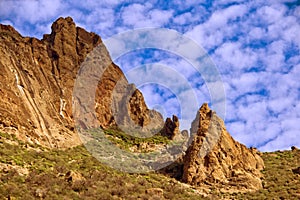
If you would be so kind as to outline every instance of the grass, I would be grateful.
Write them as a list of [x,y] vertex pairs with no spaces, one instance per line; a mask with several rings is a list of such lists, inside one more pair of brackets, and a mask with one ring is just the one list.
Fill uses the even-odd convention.
[[[0,199],[82,199],[195,199],[206,199],[190,187],[185,186],[174,179],[170,178],[158,173],[130,174],[117,171],[102,164],[87,151],[84,146],[79,146],[65,150],[49,149],[36,145],[25,143],[18,140],[13,136],[0,132]],[[300,175],[293,172],[294,169],[300,166],[300,150],[293,151],[281,151],[265,153],[262,154],[265,164],[263,184],[263,189],[250,193],[222,193],[217,189],[210,192],[210,198],[217,199],[300,199]],[[141,142],[151,142],[157,144],[168,142],[163,138],[157,137],[141,139],[131,138],[113,130],[108,130],[105,136],[116,138],[121,138],[123,142],[117,139],[116,143],[124,147],[128,148]],[[19,169],[28,169],[28,175],[23,175],[19,173]],[[1,166],[9,166],[6,169]]]
[[[52,150],[36,145],[27,144],[20,141],[10,135],[1,133],[0,146],[0,199],[53,199],[151,199],[202,199],[202,197],[183,186],[175,180],[156,173],[138,174],[130,174],[117,171],[102,164],[96,159],[90,155],[84,146],[80,146],[65,150]],[[28,169],[28,175],[20,175],[17,169],[1,170],[1,165],[15,166]],[[150,192],[152,188],[159,188],[164,192],[161,194],[154,194]],[[18,145],[6,143],[11,140],[18,142]],[[70,180],[69,173],[78,174]]]
[[295,199],[300,199],[300,175],[293,173],[293,169],[294,169],[300,166],[300,150],[293,151],[284,151],[268,152],[261,154],[265,164],[265,169],[261,172],[264,174],[263,185],[263,189],[256,191],[258,192],[242,194],[222,195],[225,197],[231,196],[231,198],[238,199],[286,199],[290,200]]
[[133,137],[135,136],[129,135],[119,130],[111,129],[107,129],[109,130],[105,130],[104,133],[110,141],[117,145],[121,148],[126,150],[130,150],[130,148],[135,147],[141,151],[142,152],[147,152],[147,150],[142,148],[141,145],[141,144],[154,145],[165,144],[169,144],[170,142],[170,140],[168,138],[157,134],[151,137],[145,138]]

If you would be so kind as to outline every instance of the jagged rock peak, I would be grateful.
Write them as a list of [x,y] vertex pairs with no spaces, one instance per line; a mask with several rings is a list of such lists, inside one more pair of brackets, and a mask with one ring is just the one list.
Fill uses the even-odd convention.
[[2,34],[7,33],[11,35],[14,35],[16,38],[21,37],[22,37],[15,29],[15,28],[10,25],[6,25],[0,24],[0,29]]
[[[50,147],[68,147],[75,146],[81,143],[80,139],[74,130],[74,117],[91,118],[90,113],[79,112],[74,114],[72,110],[73,105],[72,102],[73,90],[76,78],[81,65],[88,55],[95,49],[97,60],[89,59],[91,62],[86,64],[91,66],[91,79],[95,73],[94,69],[102,70],[102,75],[97,82],[96,91],[92,91],[95,98],[94,106],[96,114],[95,120],[97,125],[104,127],[109,127],[115,124],[115,120],[112,111],[112,99],[113,91],[118,82],[120,86],[120,92],[124,92],[129,85],[121,69],[111,61],[109,54],[100,37],[94,33],[88,32],[81,28],[76,26],[71,17],[57,19],[52,26],[52,32],[49,34],[45,34],[42,40],[28,37],[22,37],[13,27],[5,25],[0,25],[0,65],[1,69],[0,76],[0,94],[2,98],[0,100],[0,130],[15,134],[22,140],[38,143]],[[142,109],[135,109],[132,118],[145,121],[143,118],[148,119],[152,114],[146,107]],[[144,105],[142,95],[138,94],[134,101],[136,105]],[[85,99],[86,93],[81,93],[82,97],[78,103],[84,103]]]
[[62,28],[67,27],[69,27],[76,28],[76,27],[75,23],[71,17],[67,17],[65,18],[61,17],[59,18],[54,22],[53,23],[51,27],[52,31],[52,33],[58,32],[62,30]]
[[164,127],[163,128],[160,133],[161,133],[161,135],[173,140],[179,133],[180,132],[179,127],[179,120],[177,116],[173,114],[172,119],[171,118],[167,118],[165,121]]
[[41,40],[35,38],[23,37],[10,26],[0,25],[0,54],[1,58],[0,63],[1,69],[0,78],[0,89],[2,97],[0,101],[0,129],[6,132],[14,133],[22,140],[34,142],[51,147],[66,147],[78,145],[80,141],[74,130],[72,111],[72,95],[74,80],[81,64],[89,52],[95,47],[101,44],[101,38],[93,33],[89,33],[76,26],[72,19],[68,18],[59,18],[52,26],[52,32]]
[[260,170],[265,166],[262,159],[255,148],[248,149],[245,145],[241,144],[233,139],[227,131],[221,118],[218,117],[215,112],[210,109],[207,104],[203,104],[199,110],[196,119],[198,116],[198,129],[192,140],[191,144],[188,148],[185,156],[183,160],[184,166],[182,179],[183,181],[192,185],[201,185],[207,183],[214,185],[221,185],[229,190],[233,189],[246,190],[256,190],[262,187],[261,176]]

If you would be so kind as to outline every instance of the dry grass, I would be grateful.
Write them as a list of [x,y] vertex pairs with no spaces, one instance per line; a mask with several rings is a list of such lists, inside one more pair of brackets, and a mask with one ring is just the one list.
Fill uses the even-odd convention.
[[[95,158],[91,156],[83,146],[79,146],[65,151],[59,150],[49,150],[40,146],[26,144],[9,135],[1,133],[0,146],[0,164],[11,166],[17,166],[29,169],[29,175],[20,175],[17,170],[12,169],[8,170],[0,170],[0,199],[38,199],[36,198],[46,199],[126,199],[203,199],[198,195],[191,190],[187,189],[180,184],[175,180],[156,173],[140,174],[133,174],[123,173],[107,167],[98,162]],[[163,194],[154,194],[150,192],[152,187],[158,190],[163,190]],[[19,145],[10,144],[5,142],[7,139],[17,141]]]
[[[0,166],[9,166],[5,168],[0,168],[0,199],[38,199],[206,199],[189,188],[184,186],[175,180],[158,173],[138,174],[130,174],[120,172],[105,166],[100,163],[82,146],[66,150],[50,150],[40,146],[27,144],[17,140],[16,138],[11,135],[0,133]],[[293,172],[293,170],[300,166],[300,150],[293,151],[280,151],[262,154],[265,164],[263,184],[264,188],[256,192],[243,194],[238,193],[232,194],[223,194],[217,191],[214,192],[214,199],[300,199],[300,175]],[[21,168],[28,169],[28,174],[23,176],[20,171]],[[19,166],[13,170],[12,166]],[[158,138],[160,143],[162,138]],[[157,195],[154,191],[158,191]]]
[[269,152],[263,153],[262,157],[265,163],[265,169],[261,172],[264,174],[263,185],[263,189],[253,193],[225,195],[223,197],[230,197],[234,199],[273,199],[283,199],[290,200],[295,199],[300,199],[300,175],[292,171],[300,166],[300,153],[299,149],[294,151],[283,151]]

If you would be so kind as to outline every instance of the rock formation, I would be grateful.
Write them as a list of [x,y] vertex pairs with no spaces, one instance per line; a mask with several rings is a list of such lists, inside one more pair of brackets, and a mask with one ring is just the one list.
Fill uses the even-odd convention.
[[161,131],[161,135],[166,137],[170,139],[174,139],[179,133],[180,132],[179,127],[179,121],[177,116],[173,115],[172,120],[171,118],[167,118],[164,125],[163,129]]
[[112,109],[114,118],[119,128],[120,128],[127,133],[139,137],[150,137],[159,132],[162,128],[164,124],[163,118],[161,114],[157,111],[148,109],[144,100],[142,93],[132,84],[126,84],[126,88],[121,85],[122,81],[119,81],[114,90],[113,95],[113,104]]
[[263,159],[259,156],[254,148],[250,149],[234,140],[227,131],[222,120],[217,116],[215,112],[210,109],[207,104],[203,104],[197,114],[198,129],[195,135],[193,135],[192,141],[183,160],[183,174],[182,179],[183,181],[192,185],[211,184],[219,184],[224,187],[249,190],[255,190],[262,187],[261,176],[260,170],[262,170],[264,166]]
[[[75,146],[82,143],[74,130],[74,118],[72,110],[72,97],[74,82],[79,71],[80,66],[92,50],[97,46],[97,67],[105,70],[98,81],[93,104],[97,120],[97,124],[105,128],[116,125],[112,109],[112,104],[113,100],[112,96],[114,88],[118,83],[125,90],[129,85],[120,68],[111,61],[109,54],[106,49],[99,36],[93,33],[86,32],[83,28],[77,27],[71,17],[60,18],[52,24],[52,34],[45,35],[41,41],[35,38],[23,37],[12,27],[7,25],[0,25],[0,65],[1,69],[0,78],[0,94],[2,98],[0,100],[0,130],[16,134],[22,140],[34,142],[51,147],[66,147]],[[145,104],[141,94],[137,89],[131,101],[130,116],[138,123],[149,123],[151,116],[157,117],[156,122],[163,122],[161,116],[153,111],[149,111]],[[88,113],[79,113],[85,115],[89,118]]]

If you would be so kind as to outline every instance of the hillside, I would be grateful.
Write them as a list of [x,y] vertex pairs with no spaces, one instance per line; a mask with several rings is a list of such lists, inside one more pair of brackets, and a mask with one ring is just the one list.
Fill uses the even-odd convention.
[[300,150],[263,153],[262,157],[265,163],[265,168],[262,172],[264,175],[263,184],[263,188],[255,192],[247,193],[242,193],[236,192],[230,193],[224,192],[216,188],[203,188],[192,187],[182,183],[173,178],[169,178],[158,173],[136,174],[128,174],[117,171],[103,165],[88,153],[83,146],[72,148],[65,150],[55,150],[37,145],[28,144],[16,139],[15,136],[4,133],[1,133],[0,146],[0,199],[90,199],[197,199],[300,199],[300,173],[298,168],[300,165]]

